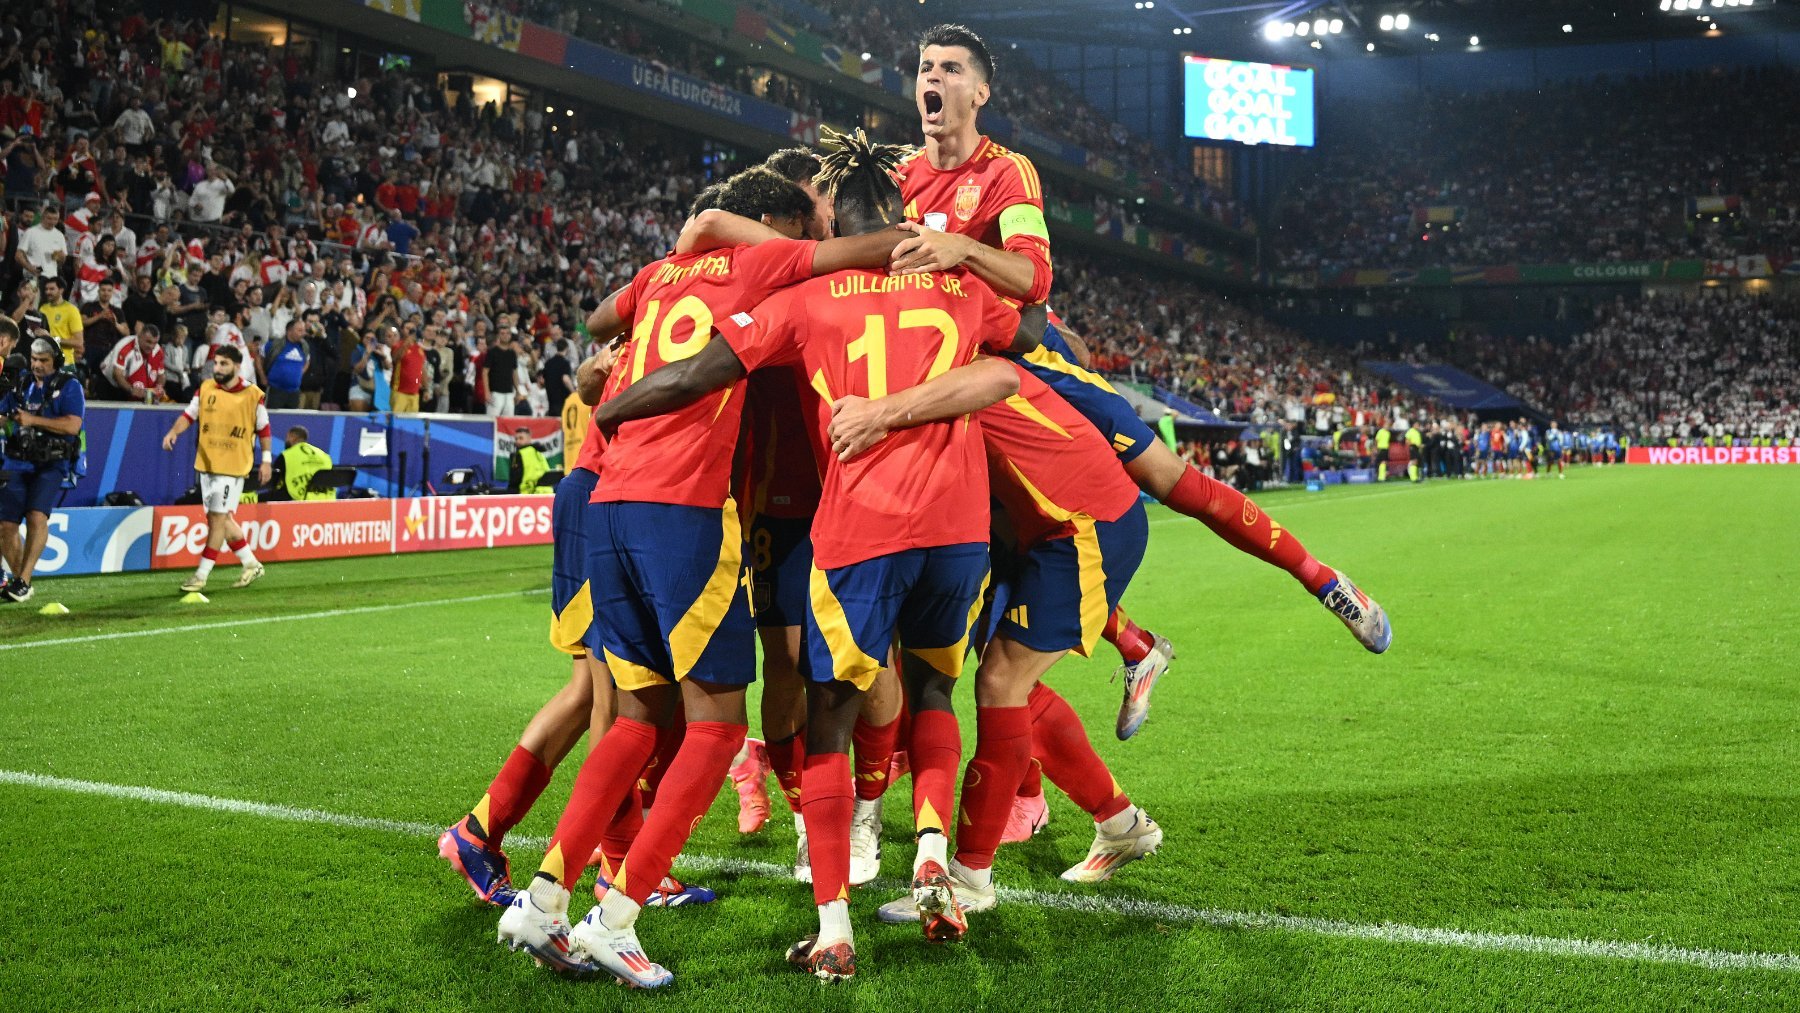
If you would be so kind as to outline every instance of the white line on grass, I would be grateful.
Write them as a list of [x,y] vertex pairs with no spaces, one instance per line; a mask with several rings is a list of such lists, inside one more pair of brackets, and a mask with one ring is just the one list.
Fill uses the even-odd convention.
[[[1367,924],[1328,919],[1200,908],[1124,897],[999,888],[999,896],[1009,902],[1043,908],[1116,916],[1159,923],[1201,924],[1219,928],[1286,932],[1314,936],[1492,952],[1506,952],[1695,966],[1712,970],[1800,971],[1800,954],[1726,951],[1656,944],[1466,931],[1391,923]],[[313,809],[224,798],[201,794],[56,777],[20,771],[0,770],[0,784],[5,784],[261,817],[291,822],[319,824],[433,838],[443,830],[441,825],[349,815]],[[677,864],[689,869],[775,879],[790,879],[791,868],[773,863],[684,853]],[[545,839],[516,836],[511,840],[533,849],[547,846]],[[877,880],[878,884],[899,888],[900,882]]]
[[314,612],[182,625],[178,626],[28,641],[9,644],[0,644],[0,651],[19,650],[38,647],[95,642],[252,625],[260,626],[282,622],[382,612],[401,609],[479,602],[548,593],[547,587],[520,591],[386,604],[327,610]]
[[[1291,502],[1283,501],[1274,506],[1275,512],[1284,514],[1290,510],[1313,505],[1335,505],[1339,506],[1402,495],[1418,495],[1430,489],[1458,487],[1445,480],[1434,480],[1434,484],[1428,484],[1423,488],[1404,488],[1347,497],[1333,497],[1328,494],[1319,494],[1319,498],[1306,499]],[[1149,522],[1152,526],[1173,523],[1194,523],[1193,518],[1179,515],[1171,517],[1154,518]]]

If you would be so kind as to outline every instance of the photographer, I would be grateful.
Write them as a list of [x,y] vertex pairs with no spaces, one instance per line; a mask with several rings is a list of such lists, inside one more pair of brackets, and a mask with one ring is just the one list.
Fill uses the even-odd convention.
[[[86,407],[82,389],[72,376],[58,371],[62,355],[55,343],[40,338],[30,346],[30,378],[0,398],[0,414],[12,419],[13,430],[6,440],[2,465],[9,479],[0,490],[0,555],[13,575],[0,589],[0,600],[22,602],[32,598],[31,575],[47,543],[49,518],[63,491],[81,471],[79,436]],[[24,522],[27,532],[22,545],[19,536],[19,523]]]

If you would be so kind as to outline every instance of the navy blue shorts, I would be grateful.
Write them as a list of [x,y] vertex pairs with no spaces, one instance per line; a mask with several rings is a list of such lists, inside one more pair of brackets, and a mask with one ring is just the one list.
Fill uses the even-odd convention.
[[904,550],[826,571],[814,568],[810,575],[805,647],[810,677],[817,682],[846,681],[866,691],[886,664],[896,631],[905,649],[948,677],[956,677],[962,669],[972,625],[981,607],[989,577],[988,546],[982,542]]
[[755,636],[748,598],[749,577],[743,566],[743,536],[735,503],[728,500],[722,509],[639,502],[592,503],[587,507],[588,582],[604,658],[617,687],[634,690],[690,678],[721,685],[747,685],[755,680]]
[[1007,572],[999,576],[990,622],[991,635],[1001,635],[1036,651],[1052,653],[1068,650],[1089,657],[1146,553],[1148,537],[1148,520],[1140,501],[1116,521],[1108,522],[1077,515],[1072,536],[1045,541],[1019,554]]
[[597,474],[585,469],[574,469],[555,486],[552,516],[553,535],[551,644],[562,652],[578,657],[587,654],[598,656],[600,648],[594,629],[594,610],[587,576],[588,550],[585,528],[588,501],[597,483]]
[[751,598],[757,627],[783,628],[804,625],[813,557],[809,518],[781,518],[758,514],[753,521],[749,545],[752,573]]
[[1133,407],[1105,378],[1076,364],[1076,357],[1054,326],[1047,326],[1040,348],[1016,360],[1065,399],[1093,424],[1110,443],[1121,463],[1128,463],[1144,452],[1158,438]]
[[49,467],[33,471],[7,471],[7,483],[0,490],[0,522],[21,523],[27,513],[36,512],[47,516],[53,512],[60,498],[64,474],[58,467]]

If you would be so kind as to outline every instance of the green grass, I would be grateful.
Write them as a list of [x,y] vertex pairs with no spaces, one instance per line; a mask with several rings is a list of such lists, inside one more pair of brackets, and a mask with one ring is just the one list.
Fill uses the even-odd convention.
[[[1065,660],[1050,678],[1078,709],[1117,777],[1167,829],[1164,851],[1100,888],[1069,887],[1054,876],[1083,853],[1092,830],[1060,795],[1044,836],[1000,852],[1001,883],[1057,895],[1127,898],[1227,911],[1762,953],[1800,953],[1800,787],[1791,572],[1800,557],[1792,478],[1775,469],[1579,469],[1566,481],[1455,483],[1263,497],[1286,527],[1384,601],[1398,632],[1387,656],[1369,657],[1287,577],[1229,549],[1198,525],[1156,507],[1150,555],[1126,603],[1138,621],[1172,637],[1181,653],[1143,733],[1127,745],[1113,740],[1113,657]],[[427,838],[0,784],[0,857],[15,877],[0,919],[0,1009],[762,1009],[1499,1009],[1800,1008],[1800,972],[1727,970],[1625,959],[1483,951],[1010,904],[979,920],[968,944],[939,948],[872,920],[885,889],[855,896],[862,980],[830,990],[785,969],[780,952],[813,923],[809,889],[756,875],[706,875],[724,896],[711,908],[648,912],[639,927],[651,954],[678,974],[667,995],[631,995],[611,984],[563,982],[492,942],[496,911],[477,906]],[[566,664],[545,645],[547,597],[523,593],[489,600],[0,652],[0,768],[430,824],[449,823],[477,798],[529,715],[566,678]],[[74,614],[53,619],[16,605],[0,613],[0,643],[535,590],[547,585],[548,549],[515,549],[278,566],[256,587],[181,607],[171,573],[41,581],[37,602],[64,601]],[[792,861],[785,817],[740,840],[727,791],[691,842],[690,854],[778,863]],[[567,764],[518,835],[548,835],[574,775]],[[887,874],[905,871],[907,807],[897,798],[888,810]],[[539,856],[514,849],[521,876]]]

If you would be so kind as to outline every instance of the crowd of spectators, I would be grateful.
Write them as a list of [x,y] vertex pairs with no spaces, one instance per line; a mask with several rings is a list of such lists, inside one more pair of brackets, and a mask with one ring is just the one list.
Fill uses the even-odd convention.
[[[1341,105],[1323,114],[1338,126],[1282,203],[1274,236],[1283,267],[1325,270],[1460,264],[1581,263],[1767,255],[1789,259],[1800,252],[1800,183],[1793,171],[1793,153],[1800,150],[1800,69],[1767,68],[1549,84],[1532,91],[1421,95],[1386,104]],[[1740,197],[1742,212],[1694,220],[1687,203],[1691,197]],[[1424,223],[1427,208],[1460,209],[1460,220]]]
[[1670,296],[1618,301],[1597,309],[1592,327],[1564,347],[1540,338],[1479,337],[1458,342],[1457,362],[1575,428],[1606,424],[1639,440],[1660,444],[1673,440],[1686,443],[1729,436],[1741,439],[1800,438],[1800,305],[1722,292],[1693,298]]
[[[454,102],[430,82],[396,70],[351,82],[318,80],[286,50],[210,37],[202,23],[150,22],[128,8],[98,12],[78,6],[11,13],[0,21],[0,152],[6,184],[0,309],[21,322],[27,337],[59,338],[100,397],[181,398],[204,378],[213,345],[238,343],[277,397],[352,408],[408,394],[439,410],[497,407],[506,391],[541,412],[557,401],[559,360],[577,356],[584,302],[627,281],[637,266],[666,251],[700,181],[697,159],[671,154],[624,127],[576,129],[527,105],[475,107],[465,94]],[[290,336],[306,343],[304,374],[274,367],[275,353]],[[408,345],[445,347],[447,362],[422,368]],[[517,357],[516,377],[501,376],[491,351],[504,343]]]

